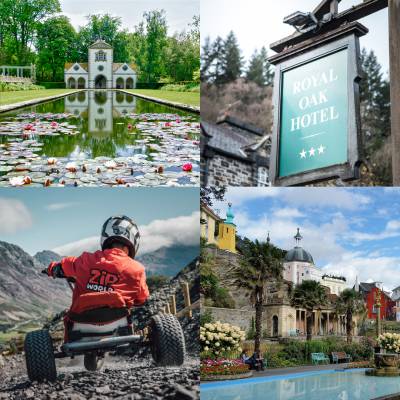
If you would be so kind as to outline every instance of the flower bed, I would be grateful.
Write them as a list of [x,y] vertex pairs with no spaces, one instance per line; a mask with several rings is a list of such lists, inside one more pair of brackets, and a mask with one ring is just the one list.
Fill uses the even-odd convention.
[[245,377],[251,376],[251,372],[249,370],[249,366],[245,364],[240,360],[233,360],[223,359],[215,360],[207,359],[201,361],[200,368],[200,373],[201,379],[206,380],[233,379],[237,379]]
[[228,353],[236,351],[241,351],[240,345],[241,341],[245,339],[245,333],[238,327],[225,323],[223,324],[218,321],[215,323],[208,323],[200,328],[200,341],[203,354],[208,354],[211,358],[215,357],[219,357]]

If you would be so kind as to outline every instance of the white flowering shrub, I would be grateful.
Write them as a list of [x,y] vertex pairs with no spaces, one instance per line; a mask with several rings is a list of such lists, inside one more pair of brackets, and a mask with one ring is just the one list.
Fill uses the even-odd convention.
[[394,353],[400,353],[400,334],[394,333],[385,333],[380,335],[377,339],[377,343],[384,349],[389,352]]
[[210,356],[218,357],[226,353],[237,351],[241,352],[240,344],[245,338],[245,332],[240,329],[239,327],[217,321],[214,323],[207,323],[200,328],[200,341],[202,352],[207,354]]

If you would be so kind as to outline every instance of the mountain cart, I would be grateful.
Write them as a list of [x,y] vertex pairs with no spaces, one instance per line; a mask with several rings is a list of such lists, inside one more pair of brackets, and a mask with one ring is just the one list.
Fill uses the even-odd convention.
[[[79,355],[84,355],[84,367],[89,371],[99,370],[103,364],[106,352],[128,349],[136,349],[141,346],[150,347],[153,359],[158,366],[178,366],[183,364],[185,357],[185,341],[182,328],[177,318],[173,315],[160,313],[152,317],[144,331],[135,332],[133,327],[131,311],[127,307],[120,308],[100,307],[78,314],[68,313],[64,323],[66,333],[64,342],[58,350],[54,348],[53,341],[48,330],[44,329],[33,331],[26,335],[24,346],[28,376],[31,381],[55,381],[57,377],[56,364],[55,360],[59,358],[73,358]],[[71,289],[74,282],[73,278],[60,277],[68,280]],[[43,273],[48,273],[44,269]]]

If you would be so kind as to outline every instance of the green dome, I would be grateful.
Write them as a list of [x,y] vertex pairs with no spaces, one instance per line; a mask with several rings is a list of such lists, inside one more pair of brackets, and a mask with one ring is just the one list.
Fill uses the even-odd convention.
[[234,214],[231,207],[232,205],[230,202],[228,205],[228,209],[226,213],[226,217],[225,222],[226,224],[230,224],[234,225],[233,219],[234,221]]
[[286,262],[290,262],[294,261],[305,262],[314,264],[314,262],[313,258],[310,253],[305,250],[301,247],[296,246],[294,248],[287,252],[285,259]]

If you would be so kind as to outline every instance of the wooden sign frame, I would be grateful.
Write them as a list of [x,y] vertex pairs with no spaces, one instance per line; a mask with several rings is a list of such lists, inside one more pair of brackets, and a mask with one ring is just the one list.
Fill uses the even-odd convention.
[[[270,170],[271,181],[273,186],[294,186],[315,183],[319,181],[335,178],[339,178],[345,181],[359,178],[359,168],[361,156],[361,134],[359,88],[359,82],[361,78],[360,51],[359,38],[367,33],[369,29],[357,22],[354,22],[314,38],[291,48],[271,57],[269,61],[276,66],[274,88],[274,116]],[[348,151],[346,163],[303,172],[284,177],[279,176],[282,91],[282,77],[286,72],[335,53],[347,49],[347,68],[348,72],[347,85],[348,107],[347,130]]]

